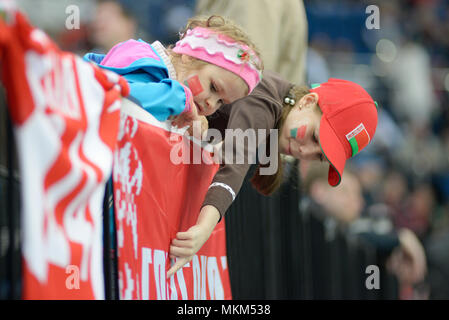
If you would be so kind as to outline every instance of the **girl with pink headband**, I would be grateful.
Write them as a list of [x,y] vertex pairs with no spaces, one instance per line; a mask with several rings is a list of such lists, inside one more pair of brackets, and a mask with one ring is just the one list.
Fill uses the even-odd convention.
[[174,117],[174,124],[180,127],[192,124],[194,120],[205,120],[205,116],[212,115],[221,105],[228,104],[249,94],[255,87],[261,79],[261,74],[263,67],[257,48],[253,45],[244,32],[232,22],[218,16],[212,16],[207,19],[203,18],[194,18],[190,19],[178,42],[170,48],[166,48],[158,41],[149,44],[141,40],[130,40],[117,44],[106,55],[90,53],[86,55],[85,59],[96,63],[102,67],[113,71],[121,75],[128,81],[130,88],[130,98],[161,121]]

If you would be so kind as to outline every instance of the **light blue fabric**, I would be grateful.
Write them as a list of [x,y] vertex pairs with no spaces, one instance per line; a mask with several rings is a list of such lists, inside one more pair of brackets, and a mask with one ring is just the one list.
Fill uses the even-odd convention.
[[[160,121],[166,120],[170,115],[177,115],[183,112],[186,108],[186,95],[185,88],[177,81],[169,78],[169,73],[165,64],[158,54],[159,60],[152,58],[140,58],[135,60],[127,66],[122,68],[104,66],[100,64],[106,56],[103,54],[89,53],[84,56],[85,60],[94,62],[102,68],[112,71],[124,77],[127,81],[130,87],[130,95],[147,111]],[[125,50],[121,51],[121,46],[114,51],[115,55],[125,54],[130,55]],[[151,45],[146,44],[155,52]],[[144,41],[138,40],[144,43]]]

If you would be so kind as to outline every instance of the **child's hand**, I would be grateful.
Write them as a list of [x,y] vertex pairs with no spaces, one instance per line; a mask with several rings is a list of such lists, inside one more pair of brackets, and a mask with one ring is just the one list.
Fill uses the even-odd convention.
[[186,232],[178,232],[172,242],[170,248],[170,258],[178,258],[173,266],[168,270],[167,274],[167,278],[168,278],[177,272],[182,267],[193,259],[193,257],[207,240],[211,233],[205,228],[197,224],[188,229]]
[[199,119],[198,110],[193,98],[191,95],[189,103],[191,107],[191,111],[184,112],[178,115],[173,117],[172,125],[179,127],[177,128],[182,128],[186,126],[192,126],[193,122],[194,121],[198,119]]
[[206,117],[204,116],[198,116],[198,118],[194,120],[193,119],[193,124],[188,128],[187,133],[192,136],[201,141],[207,132],[208,128],[208,121]]
[[398,234],[399,236],[400,246],[394,250],[387,261],[387,268],[398,277],[399,282],[407,284],[415,284],[421,282],[425,278],[427,271],[427,267],[425,251],[418,237],[409,229],[401,229]]
[[170,248],[170,258],[178,258],[174,265],[167,271],[167,278],[174,274],[187,263],[191,261],[193,257],[208,239],[215,227],[220,217],[220,212],[213,206],[207,205],[202,208],[198,217],[197,224],[188,229],[186,232],[178,232],[172,242]]
[[198,115],[196,107],[194,107],[195,111],[187,112],[181,114],[172,118],[172,125],[179,127],[177,128],[182,128],[186,126],[190,126],[189,127],[186,133],[189,135],[194,136],[197,140],[202,140],[203,134],[207,133],[208,127],[208,121],[206,117]]
[[199,118],[197,109],[196,105],[192,101],[191,106],[191,110],[187,112],[184,112],[174,117],[173,118],[172,125],[179,127],[177,128],[182,128],[186,126],[191,126],[193,123],[193,121]]

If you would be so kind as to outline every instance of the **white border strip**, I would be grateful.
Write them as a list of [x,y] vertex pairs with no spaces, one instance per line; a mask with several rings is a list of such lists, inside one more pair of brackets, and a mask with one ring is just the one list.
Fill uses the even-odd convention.
[[[138,105],[126,98],[122,98],[121,112],[129,116],[131,116],[142,122],[155,126],[167,131],[182,135],[186,132],[188,127],[180,128],[175,127],[171,125],[171,120],[167,120],[162,122],[158,120],[152,115],[146,111]],[[205,150],[212,153],[214,150],[212,145],[199,140],[195,138],[190,136],[189,137],[185,136],[190,140],[200,146]]]

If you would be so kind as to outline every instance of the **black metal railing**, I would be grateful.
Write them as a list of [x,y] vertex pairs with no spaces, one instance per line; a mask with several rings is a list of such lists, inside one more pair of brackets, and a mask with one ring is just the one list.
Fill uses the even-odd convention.
[[[290,177],[276,195],[268,197],[258,194],[247,179],[234,203],[226,215],[227,245],[228,261],[233,299],[398,299],[397,280],[385,268],[385,257],[375,248],[358,236],[349,232],[330,217],[323,214],[321,209],[313,205],[300,205],[301,194],[298,190],[296,170],[293,166],[290,170]],[[380,282],[379,289],[366,288],[367,277],[366,268],[372,264],[379,268]],[[253,174],[249,172],[248,178]]]
[[15,147],[12,126],[6,106],[6,100],[3,88],[0,86],[0,299],[20,299],[21,295],[21,263],[20,240],[20,194],[19,190],[20,184],[20,179],[18,171],[18,166],[17,155]]

